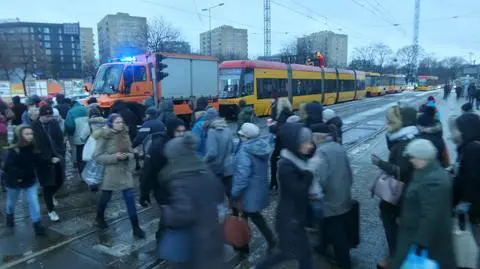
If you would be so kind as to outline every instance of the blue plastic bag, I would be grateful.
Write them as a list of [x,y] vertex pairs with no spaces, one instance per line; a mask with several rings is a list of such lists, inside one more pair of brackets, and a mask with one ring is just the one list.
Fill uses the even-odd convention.
[[90,186],[94,186],[101,185],[103,179],[105,168],[105,166],[93,160],[89,160],[86,164],[81,174],[82,177],[85,182],[86,183]]
[[190,230],[186,229],[167,229],[162,236],[160,240],[158,250],[159,258],[170,262],[179,263],[185,263],[190,261],[192,253],[191,252],[191,237]]
[[416,246],[412,246],[409,251],[408,255],[406,259],[400,268],[401,269],[440,269],[438,263],[428,258],[428,254],[427,250],[422,250],[420,255],[416,254],[417,247]]

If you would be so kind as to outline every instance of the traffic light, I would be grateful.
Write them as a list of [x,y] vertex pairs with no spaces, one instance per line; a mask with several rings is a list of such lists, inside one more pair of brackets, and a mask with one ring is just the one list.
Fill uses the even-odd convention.
[[161,54],[157,54],[156,57],[156,76],[158,81],[160,81],[167,77],[169,74],[165,72],[163,72],[164,69],[168,67],[168,65],[167,65],[162,62],[162,61],[167,58]]

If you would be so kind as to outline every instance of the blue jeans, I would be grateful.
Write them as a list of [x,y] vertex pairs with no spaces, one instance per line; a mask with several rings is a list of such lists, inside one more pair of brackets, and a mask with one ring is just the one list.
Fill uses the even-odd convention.
[[257,265],[253,268],[258,269],[264,269],[273,268],[277,265],[285,261],[292,260],[297,260],[299,264],[299,269],[314,269],[314,262],[313,257],[311,253],[304,259],[297,259],[285,253],[281,252],[275,252],[267,257]]
[[38,197],[38,183],[35,184],[28,188],[7,188],[7,192],[6,211],[7,214],[14,214],[16,203],[19,195],[22,190],[24,191],[24,197],[28,204],[31,219],[33,223],[39,222],[41,218],[40,211],[40,207]]
[[[127,209],[127,210],[129,217],[133,217],[137,216],[137,214],[135,202],[135,193],[133,188],[129,188],[131,189],[126,189],[122,191],[123,196]],[[97,209],[97,214],[103,215],[110,200],[112,196],[113,191],[109,191],[103,190],[101,194],[101,195]]]

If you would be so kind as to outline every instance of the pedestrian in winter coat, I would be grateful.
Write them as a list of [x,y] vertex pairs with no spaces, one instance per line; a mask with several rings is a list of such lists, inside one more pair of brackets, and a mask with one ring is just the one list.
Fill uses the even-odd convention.
[[432,107],[427,107],[423,114],[420,115],[417,122],[417,128],[420,132],[418,138],[426,139],[433,143],[437,150],[438,155],[437,160],[446,168],[450,166],[450,160],[447,147],[445,142],[443,138],[443,130],[441,122],[435,119],[435,109]]
[[75,102],[72,108],[68,111],[67,116],[65,122],[65,130],[67,135],[71,137],[71,141],[75,147],[74,151],[75,153],[75,159],[78,171],[81,173],[85,165],[84,161],[82,159],[82,155],[84,146],[90,134],[90,129],[88,123],[88,109],[78,102]]
[[307,234],[304,228],[307,215],[307,210],[309,203],[309,191],[312,181],[312,173],[308,171],[308,157],[313,149],[312,134],[310,130],[301,124],[295,123],[287,123],[282,126],[279,131],[280,140],[284,141],[285,148],[281,152],[281,156],[278,166],[279,167],[278,176],[280,183],[280,196],[276,212],[276,230],[278,237],[278,247],[279,251],[269,255],[254,268],[259,269],[272,268],[276,265],[284,261],[293,259],[299,261],[299,269],[313,269],[313,256]]
[[146,111],[145,121],[138,131],[137,135],[133,141],[133,148],[135,148],[142,144],[148,136],[157,133],[165,132],[165,127],[164,123],[160,120],[158,118],[158,111],[153,107],[149,107]]
[[[152,144],[145,157],[144,164],[140,178],[140,189],[141,193],[140,198],[140,203],[143,207],[147,207],[151,203],[150,194],[153,190],[153,195],[156,201],[160,205],[167,204],[169,198],[167,185],[168,181],[165,179],[161,178],[159,174],[167,164],[167,159],[164,154],[164,148],[166,143],[170,140],[177,137],[182,137],[185,135],[186,127],[184,121],[178,118],[170,119],[167,123],[167,132],[156,133],[152,135]],[[159,240],[162,232],[161,226],[156,233],[157,242]]]
[[6,117],[0,114],[0,149],[1,149],[8,146],[8,123]]
[[[408,158],[403,153],[408,143],[418,135],[418,130],[416,126],[417,120],[417,112],[414,108],[408,107],[393,106],[387,110],[387,145],[390,151],[388,161],[384,161],[375,155],[372,156],[372,163],[377,166],[385,173],[392,176],[408,185],[412,177],[413,167]],[[379,268],[387,268],[389,263],[390,257],[394,256],[397,239],[397,232],[398,228],[397,221],[399,214],[399,206],[384,201],[380,201],[380,215],[384,228],[389,249],[389,257],[381,261],[378,265]]]
[[204,160],[218,178],[221,179],[224,184],[226,193],[229,198],[230,190],[231,192],[233,161],[233,135],[226,121],[218,116],[218,111],[214,108],[209,108],[206,113],[205,118],[208,124],[208,127],[206,143],[206,153]]
[[57,104],[56,108],[58,109],[61,117],[65,120],[67,117],[68,112],[70,108],[70,104],[67,103],[66,100],[65,96],[62,94],[57,94],[56,98]]
[[5,162],[3,179],[5,182],[7,191],[6,208],[6,218],[8,227],[14,227],[14,212],[18,197],[20,192],[24,191],[24,197],[28,204],[30,215],[36,236],[45,234],[45,230],[41,223],[41,216],[40,207],[38,199],[38,187],[37,177],[35,172],[37,167],[44,164],[41,161],[39,154],[35,149],[33,132],[31,128],[26,126],[18,126],[15,130],[15,135],[14,140],[16,141],[8,150],[8,155]]
[[[266,222],[261,212],[267,205],[269,193],[268,184],[268,167],[269,157],[273,149],[270,143],[270,136],[260,137],[260,129],[254,123],[244,123],[238,132],[240,138],[240,142],[235,152],[233,182],[231,199],[234,204],[239,203],[245,219],[249,219],[255,224],[267,241],[269,251],[273,250],[276,244],[273,233]],[[248,245],[241,249],[244,253],[249,253]]]
[[274,189],[278,190],[277,169],[277,162],[280,156],[280,152],[282,148],[282,143],[280,139],[277,134],[282,125],[285,124],[288,118],[293,115],[291,102],[289,102],[287,98],[278,98],[272,105],[272,122],[269,127],[270,133],[276,136],[275,139],[275,147],[270,159],[270,189],[272,190]]
[[245,100],[240,100],[239,104],[240,110],[237,117],[237,132],[240,130],[241,126],[245,123],[254,123],[255,113],[253,109],[252,106],[248,106]]
[[22,124],[22,116],[27,110],[28,109],[26,105],[21,103],[20,97],[18,96],[14,96],[12,99],[13,104],[11,108],[14,114],[14,118],[12,121],[12,125],[18,125]]
[[342,119],[338,116],[336,114],[332,109],[325,109],[323,112],[323,119],[327,125],[333,125],[335,133],[334,132],[334,137],[335,141],[341,144],[342,144],[343,135],[343,131],[342,130],[343,124]]
[[[348,219],[346,214],[351,210],[352,200],[351,190],[353,182],[353,175],[348,156],[344,147],[335,141],[331,134],[327,124],[322,123],[312,125],[311,129],[313,133],[313,140],[316,146],[316,150],[314,155],[308,162],[309,169],[313,174],[313,181],[309,196],[313,199],[322,199],[323,211],[323,224],[322,247],[325,248],[331,244],[334,249],[336,262],[342,269],[350,269],[351,267],[349,238],[346,235],[345,230],[348,229]],[[316,186],[319,190],[314,190]],[[322,252],[326,251],[323,248]]]
[[168,165],[161,173],[161,177],[166,179],[168,183],[169,202],[160,207],[160,224],[167,230],[178,230],[189,234],[188,250],[190,258],[187,263],[173,264],[176,269],[221,269],[228,268],[224,262],[222,234],[218,219],[217,206],[223,199],[223,188],[217,177],[213,174],[207,165],[195,154],[196,142],[192,136],[174,138],[166,144],[164,153],[168,160]]
[[470,212],[469,210],[470,219],[475,225],[480,224],[480,196],[478,195],[480,191],[480,168],[478,159],[480,155],[480,117],[476,114],[472,113],[468,113],[450,121],[450,126],[452,138],[457,147],[457,171],[455,175],[454,186],[454,206],[466,203],[470,204]]
[[176,118],[176,115],[174,111],[174,104],[172,100],[164,100],[162,104],[161,103],[161,108],[159,114],[158,119],[164,123],[165,124],[169,119]]
[[134,156],[131,142],[128,134],[128,130],[121,116],[117,114],[111,114],[107,120],[106,126],[94,132],[94,137],[96,140],[96,148],[93,156],[94,160],[105,167],[103,180],[100,188],[102,191],[97,208],[96,224],[100,229],[104,229],[108,228],[104,216],[107,205],[111,198],[113,191],[122,191],[128,213],[132,226],[134,236],[141,238],[145,238],[145,234],[141,229],[139,225],[135,203],[134,182],[132,174],[135,164]]
[[41,99],[36,95],[31,95],[27,100],[27,104],[28,110],[26,111],[22,114],[22,124],[29,125],[30,125],[32,121],[30,115],[29,110],[30,112],[30,108],[39,108],[39,104],[41,101]]
[[305,123],[308,127],[314,124],[322,123],[323,121],[323,105],[319,103],[311,103],[306,105],[306,109],[307,117]]
[[475,83],[471,83],[468,87],[467,89],[468,97],[468,102],[472,104],[473,106],[475,99],[476,91],[477,91]]
[[203,157],[205,156],[206,152],[206,140],[207,136],[206,119],[206,111],[198,111],[196,112],[195,113],[195,122],[192,129],[192,135],[196,138],[197,144],[197,148],[196,152],[198,156]]
[[66,147],[64,141],[64,137],[58,122],[53,117],[53,108],[49,105],[45,105],[38,110],[40,118],[32,123],[31,127],[34,133],[36,150],[40,153],[41,162],[45,164],[40,166],[37,169],[37,174],[40,184],[43,188],[45,202],[47,207],[49,218],[53,221],[58,221],[59,217],[55,211],[54,194],[60,189],[63,184],[65,175],[65,159]]
[[390,268],[395,269],[399,269],[408,256],[409,251],[412,246],[427,250],[429,258],[438,262],[440,268],[457,268],[455,258],[452,239],[452,215],[451,211],[452,197],[452,184],[449,176],[442,166],[436,161],[437,157],[437,151],[434,145],[430,141],[423,139],[416,139],[409,143],[404,153],[409,158],[415,169],[412,180],[405,190],[399,221],[397,249]]

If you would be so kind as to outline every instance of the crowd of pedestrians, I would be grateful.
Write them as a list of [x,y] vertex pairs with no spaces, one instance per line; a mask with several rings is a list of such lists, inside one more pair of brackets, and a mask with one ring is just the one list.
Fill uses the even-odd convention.
[[[114,104],[108,115],[103,115],[94,98],[89,99],[87,106],[58,95],[56,104],[33,95],[24,106],[15,98],[10,112],[0,104],[0,135],[8,134],[7,120],[16,125],[13,143],[2,142],[5,148],[2,181],[6,190],[7,226],[14,227],[15,206],[19,193],[24,191],[35,233],[39,235],[47,234],[42,225],[38,192],[41,186],[50,221],[59,221],[60,217],[55,210],[57,203],[55,195],[62,187],[65,180],[66,154],[69,147],[72,151],[77,170],[93,191],[99,191],[95,222],[99,229],[107,229],[106,211],[114,191],[122,193],[135,238],[145,238],[135,204],[137,187],[141,207],[150,207],[154,198],[160,221],[156,236],[160,258],[166,260],[173,268],[198,269],[228,269],[224,258],[224,226],[232,216],[242,223],[253,222],[267,242],[267,254],[253,269],[272,268],[285,260],[297,260],[300,269],[313,269],[315,254],[322,255],[331,263],[342,269],[352,269],[350,250],[359,244],[359,203],[352,198],[353,172],[343,141],[342,120],[332,109],[326,109],[318,102],[302,104],[296,113],[287,98],[278,98],[272,104],[272,116],[267,121],[268,133],[261,133],[252,107],[242,100],[240,104],[236,132],[232,131],[229,125],[204,98],[197,101],[189,133],[187,123],[175,115],[173,102],[169,101],[145,109],[120,101]],[[457,147],[458,158],[452,162],[449,156],[435,99],[431,97],[419,108],[397,105],[386,110],[388,159],[384,160],[373,154],[372,163],[382,174],[373,182],[372,193],[380,198],[380,216],[388,246],[388,256],[378,262],[378,268],[402,268],[414,247],[418,253],[428,249],[429,258],[439,264],[439,268],[457,268],[452,219],[460,215],[466,216],[475,234],[480,221],[480,188],[478,158],[480,154],[480,117],[470,109],[462,107],[463,114],[449,121],[450,134]],[[275,226],[270,228],[262,212],[272,199],[277,199]],[[250,255],[249,240],[233,247],[244,259]],[[311,246],[307,227],[316,231],[318,245]],[[379,188],[383,180],[400,187],[395,191]],[[222,205],[228,205],[231,216],[223,218],[220,213]],[[137,184],[135,170],[139,171],[139,180]],[[279,195],[270,196],[270,190]]]

